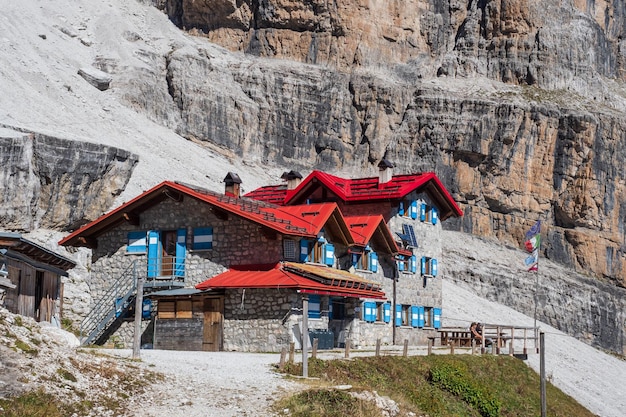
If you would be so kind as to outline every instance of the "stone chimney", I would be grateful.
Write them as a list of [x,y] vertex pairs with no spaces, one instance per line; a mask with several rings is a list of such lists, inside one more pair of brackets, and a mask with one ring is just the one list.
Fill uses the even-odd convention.
[[391,181],[393,174],[393,166],[388,160],[384,159],[382,159],[378,165],[379,171],[379,184],[383,184],[388,182]]
[[302,176],[299,172],[292,170],[288,172],[284,172],[280,178],[286,181],[287,181],[287,188],[288,190],[292,190],[296,188],[301,182],[303,177]]
[[224,179],[225,185],[225,195],[226,195],[238,198],[240,197],[240,185],[242,182],[240,178],[237,174],[229,171],[227,175]]

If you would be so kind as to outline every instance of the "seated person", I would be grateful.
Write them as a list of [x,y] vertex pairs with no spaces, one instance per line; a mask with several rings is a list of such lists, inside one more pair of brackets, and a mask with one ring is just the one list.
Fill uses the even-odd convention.
[[[482,345],[482,341],[483,337],[482,332],[482,327],[481,323],[473,322],[470,327],[471,335],[473,340],[476,340],[476,345]],[[485,346],[490,346],[492,343],[491,339],[487,338],[485,338]]]

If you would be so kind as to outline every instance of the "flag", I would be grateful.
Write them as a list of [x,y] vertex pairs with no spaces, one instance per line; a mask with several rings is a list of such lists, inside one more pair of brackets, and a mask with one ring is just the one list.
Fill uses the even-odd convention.
[[539,219],[531,228],[526,234],[526,240],[530,240],[533,236],[540,234],[541,225],[541,221]]
[[537,234],[529,239],[525,242],[525,246],[528,252],[532,252],[538,249],[540,245],[541,237],[541,235]]
[[526,258],[525,262],[526,266],[529,266],[533,264],[538,262],[538,250],[535,250],[531,255]]
[[541,242],[541,234],[540,236],[541,223],[539,219],[531,228],[526,234],[526,240],[524,243],[526,250],[531,253],[524,261],[528,271],[538,271],[538,265],[539,249]]

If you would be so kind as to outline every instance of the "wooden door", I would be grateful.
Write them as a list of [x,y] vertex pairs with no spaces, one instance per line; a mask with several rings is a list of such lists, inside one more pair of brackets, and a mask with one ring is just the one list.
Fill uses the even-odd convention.
[[177,231],[164,231],[162,238],[162,255],[161,276],[168,277],[173,276],[174,270],[174,264],[176,260],[176,251]]
[[223,297],[217,297],[215,298],[206,298],[204,301],[203,344],[202,346],[202,350],[207,351],[222,351],[222,337],[223,315]]

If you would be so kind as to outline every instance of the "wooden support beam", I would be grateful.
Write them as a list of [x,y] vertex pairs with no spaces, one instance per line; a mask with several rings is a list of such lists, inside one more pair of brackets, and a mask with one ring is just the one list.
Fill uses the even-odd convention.
[[123,218],[130,224],[135,226],[139,226],[140,222],[140,218],[138,214],[130,212],[127,212],[123,213]]
[[81,246],[85,246],[90,248],[93,249],[97,248],[97,240],[93,238],[81,236],[77,238],[78,241]]

